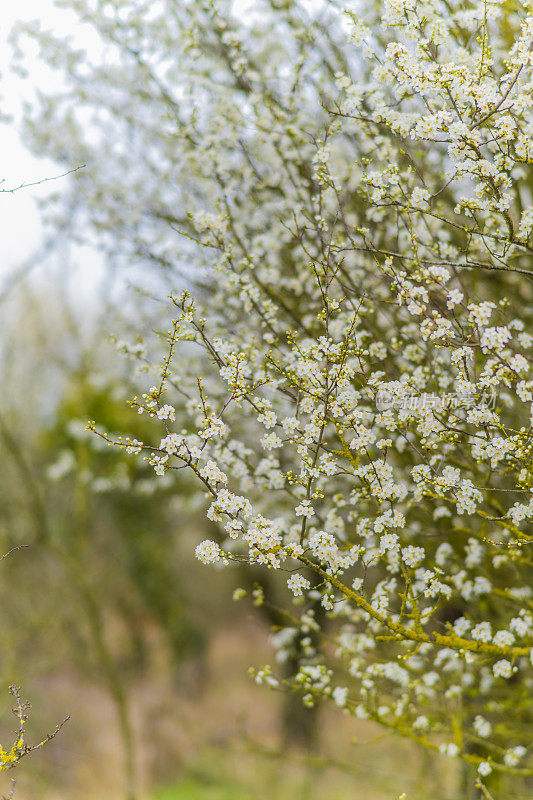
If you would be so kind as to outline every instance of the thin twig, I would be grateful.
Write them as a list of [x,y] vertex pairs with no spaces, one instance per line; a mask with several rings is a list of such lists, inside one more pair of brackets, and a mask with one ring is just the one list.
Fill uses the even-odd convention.
[[[86,164],[82,164],[59,175],[47,177],[33,182],[24,182],[15,187],[9,188],[0,188],[0,193],[8,193],[12,194],[22,189],[33,187],[52,181],[58,180],[76,172],[86,167]],[[0,184],[6,181],[4,179],[0,180]]]
[[14,547],[0,557],[0,561],[4,559],[12,553],[17,550],[29,547],[30,546],[26,544],[22,544],[20,545],[14,546]]
[[478,779],[476,783],[476,788],[479,788],[482,792],[485,799],[486,800],[494,800],[493,796],[479,779]]

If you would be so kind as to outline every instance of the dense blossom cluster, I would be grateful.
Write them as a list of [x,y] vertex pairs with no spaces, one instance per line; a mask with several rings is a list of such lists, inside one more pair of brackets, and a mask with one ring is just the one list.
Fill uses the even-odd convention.
[[[208,497],[207,518],[219,524],[220,538],[199,543],[196,556],[206,564],[256,563],[285,575],[307,653],[297,674],[284,684],[301,692],[306,705],[328,697],[346,713],[373,720],[449,757],[461,757],[484,777],[494,772],[532,775],[530,694],[533,688],[533,598],[530,586],[533,503],[533,420],[532,307],[533,10],[525,3],[474,0],[457,6],[436,0],[388,0],[361,19],[353,8],[342,14],[322,9],[309,19],[299,3],[272,5],[287,36],[273,36],[253,14],[253,36],[216,2],[183,3],[180,35],[173,28],[173,17],[119,25],[119,3],[99,31],[119,48],[128,31],[144,28],[132,64],[150,83],[162,109],[161,128],[176,175],[172,186],[143,183],[135,210],[127,201],[126,183],[103,206],[100,183],[78,178],[95,226],[113,226],[136,258],[146,255],[145,224],[171,223],[183,233],[183,247],[167,229],[154,229],[150,258],[163,264],[194,259],[199,286],[170,294],[175,316],[159,381],[133,404],[162,430],[153,442],[129,442],[129,452],[142,452],[159,476],[188,467]],[[164,56],[168,42],[181,42],[178,84],[187,104],[171,98],[173,71]],[[205,36],[228,78],[221,93],[203,46]],[[57,120],[59,101],[51,99],[39,122]],[[281,684],[270,667],[256,672],[258,682]],[[141,139],[149,134],[148,122],[128,119]],[[315,644],[326,629],[336,654]],[[152,26],[162,25],[168,39],[152,41]],[[197,209],[181,217],[171,208],[183,203]],[[96,104],[85,81],[84,102]],[[168,204],[171,188],[180,201]]]

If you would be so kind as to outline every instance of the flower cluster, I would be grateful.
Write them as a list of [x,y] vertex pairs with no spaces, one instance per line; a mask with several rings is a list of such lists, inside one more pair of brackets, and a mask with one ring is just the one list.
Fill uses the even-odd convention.
[[[141,449],[159,476],[186,467],[208,499],[207,517],[218,524],[219,539],[203,541],[195,551],[203,563],[256,565],[288,573],[289,602],[294,603],[303,655],[299,671],[286,682],[309,706],[325,698],[355,717],[367,718],[448,756],[461,758],[483,777],[495,771],[528,777],[533,771],[529,746],[533,724],[530,705],[521,701],[533,688],[531,558],[533,506],[533,394],[531,260],[533,254],[530,162],[533,152],[533,11],[526,1],[511,15],[505,2],[475,0],[457,7],[434,0],[386,0],[365,10],[365,19],[332,13],[302,36],[303,2],[279,12],[285,33],[269,43],[269,70],[258,42],[215,0],[190,4],[178,32],[167,19],[148,23],[164,30],[142,64],[145,71],[160,63],[158,103],[166,110],[155,136],[145,120],[126,119],[139,136],[158,141],[177,114],[184,114],[161,149],[161,161],[180,165],[179,203],[168,197],[172,180],[139,181],[133,170],[101,209],[102,189],[82,186],[97,229],[106,214],[120,252],[149,252],[153,261],[195,265],[199,289],[171,294],[172,324],[158,384],[133,403],[158,426],[152,443],[129,442],[131,452]],[[481,399],[489,391],[495,402],[466,405],[438,401],[453,393]],[[171,224],[145,244],[146,221]],[[256,673],[257,681],[280,686],[270,667]],[[324,616],[336,648],[320,646]],[[209,29],[217,46],[202,47],[202,31]],[[178,229],[186,235],[180,251],[172,234]],[[436,397],[436,402],[409,403],[412,396]],[[226,92],[214,76],[227,70]],[[176,208],[189,204],[192,212],[180,219]],[[65,137],[49,135],[63,153]],[[192,103],[189,113],[179,100],[186,94]]]

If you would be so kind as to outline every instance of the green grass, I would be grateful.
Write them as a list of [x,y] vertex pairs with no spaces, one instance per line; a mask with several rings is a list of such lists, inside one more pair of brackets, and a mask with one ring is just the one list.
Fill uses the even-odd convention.
[[221,780],[211,780],[208,775],[188,776],[173,785],[162,788],[154,794],[154,800],[255,800],[252,792],[238,783]]
[[374,743],[346,750],[329,763],[318,764],[304,753],[254,748],[247,749],[240,746],[208,747],[199,752],[194,760],[180,766],[185,771],[164,783],[150,796],[150,800],[323,800],[395,800],[405,791],[410,800],[445,800],[456,796],[456,776],[432,760],[426,762],[406,746],[402,748],[383,739],[378,746]]

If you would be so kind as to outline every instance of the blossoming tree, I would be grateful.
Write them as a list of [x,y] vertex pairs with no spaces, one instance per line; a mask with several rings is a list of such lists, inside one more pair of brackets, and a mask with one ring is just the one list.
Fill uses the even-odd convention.
[[[256,680],[300,692],[305,705],[329,699],[347,714],[368,719],[465,763],[487,797],[510,786],[525,788],[533,772],[530,752],[533,627],[531,577],[533,338],[527,330],[532,314],[533,209],[531,202],[533,16],[529,3],[472,0],[455,6],[439,0],[389,0],[364,12],[327,3],[305,14],[303,2],[274,2],[253,6],[245,23],[215,2],[156,3],[151,11],[126,2],[94,4],[70,1],[125,58],[91,84],[79,53],[68,53],[74,74],[72,92],[46,102],[32,124],[34,145],[60,155],[57,120],[66,119],[89,167],[74,183],[83,211],[117,251],[182,270],[182,288],[170,294],[174,313],[157,382],[131,404],[154,419],[154,438],[144,442],[99,434],[151,462],[157,475],[189,469],[208,499],[207,515],[220,529],[219,537],[198,544],[198,559],[222,566],[246,562],[286,577],[289,630],[279,640],[281,649],[298,635],[304,655],[294,676],[279,678],[269,665],[255,671]],[[111,121],[139,134],[148,171],[116,172],[132,155],[109,138],[100,157],[101,138],[91,147],[80,122],[62,115],[73,95],[97,110],[101,85],[113,85]],[[141,96],[151,86],[153,116],[125,106],[124,96]]]

